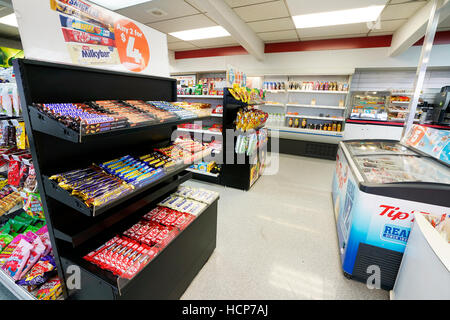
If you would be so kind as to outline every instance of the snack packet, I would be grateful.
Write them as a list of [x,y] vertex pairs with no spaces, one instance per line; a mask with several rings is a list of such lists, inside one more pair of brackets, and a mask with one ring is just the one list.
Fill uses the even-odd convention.
[[30,256],[31,250],[33,246],[28,242],[24,239],[21,239],[12,253],[8,258],[6,262],[1,268],[7,272],[14,280],[18,280],[24,267],[25,267],[27,261]]
[[40,287],[36,295],[36,298],[40,300],[56,300],[62,293],[61,283],[59,278],[56,276],[50,279]]
[[56,264],[53,257],[50,254],[41,258],[31,269],[24,278],[16,282],[19,285],[23,286],[27,286],[28,291],[32,291],[38,286],[43,284],[52,276],[53,276],[56,271]]

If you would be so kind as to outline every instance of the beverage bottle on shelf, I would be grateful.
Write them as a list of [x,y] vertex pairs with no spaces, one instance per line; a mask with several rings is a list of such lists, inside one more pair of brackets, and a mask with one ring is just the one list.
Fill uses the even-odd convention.
[[289,118],[289,127],[292,127],[293,125],[293,118]]
[[326,131],[328,130],[328,127],[326,122],[323,127],[323,130]]
[[328,124],[328,131],[332,131],[332,124],[330,124],[332,123]]
[[299,128],[300,123],[299,125],[299,119],[297,118],[296,117],[295,122],[294,124],[295,128]]
[[337,126],[337,131],[340,132],[341,132],[341,126],[342,128],[341,123],[338,123]]
[[333,122],[332,127],[332,131],[336,131],[337,126],[336,128],[336,122]]
[[306,128],[307,124],[307,121],[304,117],[301,124],[301,128]]

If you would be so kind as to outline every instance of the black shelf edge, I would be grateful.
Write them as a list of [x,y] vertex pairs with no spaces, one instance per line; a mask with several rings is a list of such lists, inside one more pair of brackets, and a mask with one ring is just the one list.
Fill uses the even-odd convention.
[[113,274],[111,271],[105,270],[96,265],[85,260],[83,256],[91,251],[81,252],[76,250],[70,253],[60,255],[63,259],[67,260],[70,265],[78,265],[84,272],[88,272],[92,276],[106,283],[119,293],[119,296],[131,283],[138,281],[141,276],[152,268],[152,265],[158,263],[158,260],[161,260],[163,256],[172,250],[176,243],[184,242],[183,239],[186,235],[192,233],[192,232],[196,225],[201,224],[200,220],[204,220],[205,215],[217,214],[217,206],[219,198],[217,198],[213,203],[209,205],[184,229],[179,232],[146,266],[137,274],[131,279],[125,279]]
[[119,135],[146,131],[158,128],[174,126],[185,123],[188,123],[210,119],[211,116],[200,117],[187,119],[181,119],[157,123],[153,123],[149,124],[110,130],[93,134],[84,135],[68,127],[44,113],[29,105],[28,107],[30,118],[32,124],[33,130],[57,137],[74,143],[82,143]]
[[59,187],[57,182],[50,180],[48,176],[43,175],[43,179],[46,195],[70,207],[87,216],[95,217],[100,215],[120,204],[135,197],[140,194],[149,190],[156,185],[161,183],[180,173],[189,167],[192,164],[184,164],[181,167],[167,173],[160,178],[155,180],[147,185],[137,188],[133,191],[103,205],[97,208],[88,208],[81,199],[71,195],[71,193]]
[[[192,178],[192,173],[187,172],[180,176],[173,176],[174,180],[169,182],[163,186],[158,185],[153,188],[152,189],[150,194],[141,198],[131,205],[116,212],[97,222],[77,225],[71,225],[64,227],[55,226],[54,230],[56,238],[70,243],[74,249],[78,247],[98,234],[130,216],[140,209],[165,195],[167,193],[173,190],[186,181]],[[67,227],[67,230],[62,230]]]
[[0,121],[10,120],[14,120],[23,121],[23,120],[22,116],[12,116],[0,115]]

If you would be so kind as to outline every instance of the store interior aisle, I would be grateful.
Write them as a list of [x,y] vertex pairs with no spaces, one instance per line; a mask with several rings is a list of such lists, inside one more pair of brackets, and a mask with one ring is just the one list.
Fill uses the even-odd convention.
[[[218,216],[217,249],[183,295],[182,299],[389,299],[388,291],[381,290],[369,290],[364,284],[347,279],[343,276],[338,253],[336,231],[331,199],[331,183],[335,162],[333,161],[285,155],[279,155],[279,172],[275,175],[261,177],[248,192],[190,180],[185,184],[200,187],[204,187],[220,193]],[[7,290],[0,285],[0,300],[15,298]]]
[[363,284],[343,277],[338,250],[336,230],[331,198],[331,183],[335,162],[326,160],[284,155],[280,155],[278,174],[268,176],[262,176],[248,192],[198,182],[190,181],[185,184],[200,187],[205,187],[219,192],[217,247],[214,253],[182,297],[182,299],[389,299],[388,291],[381,290],[370,290]]

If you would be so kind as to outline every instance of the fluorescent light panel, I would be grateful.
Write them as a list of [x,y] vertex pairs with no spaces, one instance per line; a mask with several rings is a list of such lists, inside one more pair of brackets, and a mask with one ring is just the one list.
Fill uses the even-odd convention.
[[18,27],[18,25],[16,17],[14,13],[11,14],[0,18],[0,23],[3,24],[15,27]]
[[205,39],[214,38],[224,37],[230,35],[223,27],[219,26],[215,26],[213,27],[201,28],[182,31],[169,33],[170,35],[185,41]]
[[293,17],[296,28],[309,28],[327,26],[339,25],[365,22],[376,21],[380,15],[385,5],[378,5],[376,6],[372,6],[361,8],[350,9],[316,13],[311,14],[299,15]]
[[90,0],[90,2],[92,2],[111,10],[117,10],[132,6],[143,3],[153,1],[151,0]]

